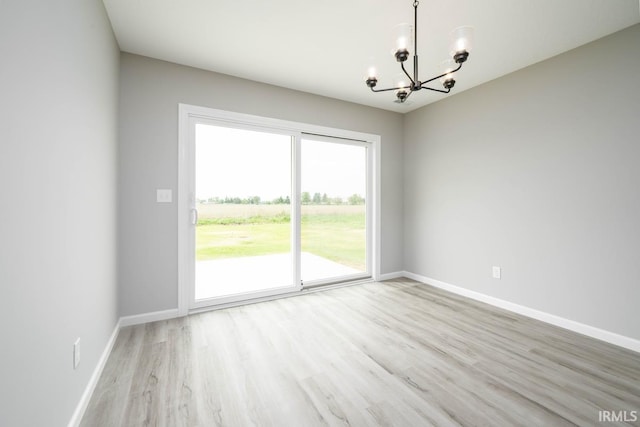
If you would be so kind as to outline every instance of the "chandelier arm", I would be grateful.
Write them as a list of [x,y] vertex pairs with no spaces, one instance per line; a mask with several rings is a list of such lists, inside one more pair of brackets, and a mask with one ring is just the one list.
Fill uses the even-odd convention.
[[435,77],[429,79],[421,83],[425,84],[438,79],[447,75],[450,74],[454,73],[460,70],[462,66],[462,63],[460,63],[456,69],[451,71],[449,71]]
[[[412,84],[415,84],[415,82],[414,80],[407,71],[404,66],[404,63],[401,63],[401,67],[406,76],[409,78]],[[417,79],[417,76],[416,77]]]
[[373,92],[381,92],[398,90],[405,89],[409,89],[412,87],[410,86],[403,86],[401,87],[394,87],[383,89],[376,89],[372,87],[371,90]]
[[450,93],[450,89],[445,90],[433,88],[423,85],[422,84],[421,89],[425,89],[438,92],[447,94]]

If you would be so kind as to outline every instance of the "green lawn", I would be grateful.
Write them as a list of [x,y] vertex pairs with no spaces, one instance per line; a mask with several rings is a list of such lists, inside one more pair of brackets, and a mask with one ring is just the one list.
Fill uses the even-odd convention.
[[[206,218],[199,221],[196,231],[196,252],[197,260],[204,260],[285,253],[290,251],[291,227],[290,220],[287,215],[267,216]],[[365,212],[355,213],[309,214],[303,213],[301,223],[302,250],[360,270],[365,270]]]

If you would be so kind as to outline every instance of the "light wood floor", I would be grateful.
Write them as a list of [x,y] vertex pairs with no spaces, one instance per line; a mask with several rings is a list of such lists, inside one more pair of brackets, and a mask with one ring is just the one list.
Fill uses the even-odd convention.
[[599,422],[599,410],[627,411],[627,420],[640,408],[640,354],[635,353],[407,280],[353,286],[122,329],[83,419],[82,426],[332,426],[427,426],[431,425],[500,426],[613,425]]

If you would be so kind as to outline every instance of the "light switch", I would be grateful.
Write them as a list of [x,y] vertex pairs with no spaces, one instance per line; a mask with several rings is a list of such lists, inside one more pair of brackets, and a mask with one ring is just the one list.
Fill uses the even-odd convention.
[[172,190],[170,189],[157,189],[157,202],[160,203],[171,203],[172,201]]

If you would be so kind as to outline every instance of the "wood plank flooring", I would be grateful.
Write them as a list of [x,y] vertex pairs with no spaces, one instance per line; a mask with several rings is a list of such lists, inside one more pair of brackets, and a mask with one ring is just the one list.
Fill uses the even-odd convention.
[[[82,421],[82,426],[449,426],[570,426],[640,425],[640,395],[640,358],[639,354],[405,279],[341,288],[137,326],[122,329]],[[600,410],[621,411],[627,422],[601,422]]]

